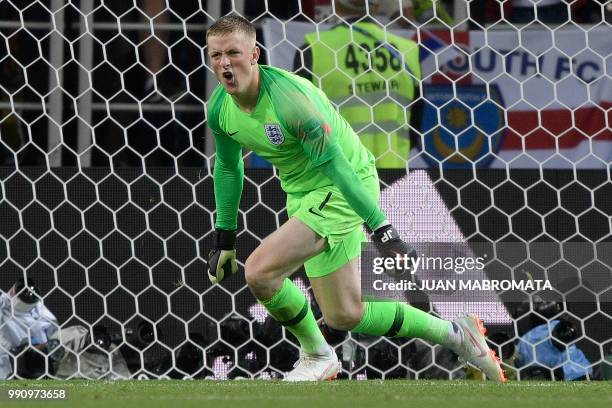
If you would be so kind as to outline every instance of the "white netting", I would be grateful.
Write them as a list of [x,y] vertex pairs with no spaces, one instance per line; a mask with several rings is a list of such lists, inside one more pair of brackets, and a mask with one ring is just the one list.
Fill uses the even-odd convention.
[[[260,1],[34,1],[0,0],[0,289],[6,293],[18,278],[34,279],[47,308],[57,317],[46,326],[60,328],[64,358],[52,346],[31,348],[44,340],[43,317],[22,326],[9,312],[0,318],[0,375],[26,376],[151,377],[277,378],[297,359],[297,343],[254,301],[240,273],[221,285],[209,285],[203,260],[211,246],[214,204],[210,166],[215,147],[206,132],[206,98],[216,83],[205,58],[205,29],[219,16],[233,10],[250,17],[259,29],[259,43],[269,63],[293,71],[304,67],[304,34],[328,30],[339,20],[327,1],[296,1],[281,5]],[[519,260],[496,256],[484,271],[489,277],[520,276],[551,280],[559,297],[552,299],[526,296],[520,301],[492,292],[486,302],[452,303],[442,295],[407,299],[448,319],[464,311],[477,311],[490,327],[491,344],[498,347],[510,372],[518,355],[550,342],[548,329],[538,337],[529,330],[546,323],[552,330],[560,319],[574,326],[566,331],[571,356],[579,348],[589,362],[575,357],[558,360],[545,368],[523,368],[521,377],[604,377],[612,351],[612,273],[610,256],[612,132],[610,128],[611,83],[610,1],[548,2],[533,22],[531,2],[460,1],[440,3],[434,12],[428,3],[415,0],[399,13],[401,1],[382,1],[366,15],[387,31],[418,42],[423,73],[420,90],[423,111],[409,156],[403,158],[411,170],[381,168],[382,206],[408,242],[544,242],[542,249],[529,248]],[[458,378],[475,375],[461,367],[452,354],[419,340],[373,338],[329,331],[349,378]],[[247,170],[239,220],[238,254],[241,261],[287,218],[278,176],[259,157],[246,153]],[[385,45],[371,50],[361,44],[351,58],[335,49],[335,66],[368,67],[393,59]],[[355,100],[375,106],[366,96],[372,90],[353,77]],[[301,271],[293,280],[308,293],[308,282]],[[310,72],[315,82],[328,73]],[[391,89],[389,99],[402,101]]]

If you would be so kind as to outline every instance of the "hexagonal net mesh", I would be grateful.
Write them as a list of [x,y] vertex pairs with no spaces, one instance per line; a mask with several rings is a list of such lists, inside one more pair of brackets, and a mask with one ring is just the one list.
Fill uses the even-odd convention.
[[[206,98],[217,83],[205,57],[205,29],[220,16],[231,11],[247,16],[257,27],[263,61],[307,77],[323,88],[377,157],[383,209],[407,241],[434,247],[466,242],[462,250],[476,255],[475,244],[485,243],[494,249],[477,279],[547,280],[552,286],[549,296],[528,288],[512,296],[502,289],[488,291],[486,297],[456,299],[447,293],[401,293],[401,299],[449,320],[467,311],[478,312],[489,327],[489,341],[499,352],[510,375],[517,378],[591,379],[609,376],[612,351],[611,183],[612,133],[610,127],[611,83],[610,0],[530,2],[463,1],[383,1],[360,2],[312,0],[286,2],[250,1],[112,1],[0,0],[0,300],[0,377],[106,378],[143,377],[279,378],[298,357],[298,342],[254,301],[241,272],[214,287],[207,280],[204,260],[211,246],[215,207],[211,171],[215,147],[206,128]],[[471,378],[479,374],[460,365],[453,354],[421,340],[379,338],[324,329],[329,341],[336,346],[347,378]],[[238,254],[240,266],[256,246],[288,218],[277,172],[258,156],[245,151],[245,184],[239,215]],[[11,312],[9,290],[18,278],[31,278],[43,303],[33,321],[24,322]],[[292,277],[310,299],[317,319],[321,316],[302,269]]]

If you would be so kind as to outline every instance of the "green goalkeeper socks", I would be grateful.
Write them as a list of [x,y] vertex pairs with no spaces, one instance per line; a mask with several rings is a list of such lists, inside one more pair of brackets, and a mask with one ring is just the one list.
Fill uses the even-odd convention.
[[272,317],[278,321],[290,331],[298,340],[304,352],[310,354],[326,355],[329,351],[329,347],[318,326],[308,302],[305,296],[299,288],[289,279],[285,279],[281,288],[276,292],[272,298],[263,301],[259,301],[268,311]]
[[450,322],[443,320],[404,303],[396,302],[364,302],[364,314],[358,325],[351,332],[392,337],[411,337],[424,339],[439,344],[445,344],[449,336]]
[[[453,330],[450,322],[443,320],[404,303],[380,301],[380,302],[364,302],[364,313],[362,319],[352,332],[391,337],[408,337],[425,339],[434,343],[443,345],[449,341],[449,334]],[[329,347],[318,326],[308,302],[301,290],[290,279],[285,279],[281,288],[270,299],[259,302],[267,309],[271,316],[282,324],[297,338],[305,353],[324,355],[329,352]]]

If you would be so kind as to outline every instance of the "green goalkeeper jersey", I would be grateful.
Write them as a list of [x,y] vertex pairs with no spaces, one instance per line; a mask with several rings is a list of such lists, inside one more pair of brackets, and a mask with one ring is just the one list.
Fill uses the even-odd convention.
[[217,211],[216,228],[232,230],[236,228],[236,220],[244,172],[242,158],[242,146],[253,151],[267,160],[277,168],[283,190],[289,194],[304,193],[333,184],[337,185],[349,203],[372,229],[386,219],[384,215],[362,185],[361,179],[376,174],[375,162],[371,153],[364,147],[351,127],[333,107],[323,92],[309,81],[278,68],[262,65],[260,69],[260,91],[257,103],[251,113],[243,112],[221,85],[217,86],[208,102],[208,124],[214,134],[217,152],[214,170],[214,186]]

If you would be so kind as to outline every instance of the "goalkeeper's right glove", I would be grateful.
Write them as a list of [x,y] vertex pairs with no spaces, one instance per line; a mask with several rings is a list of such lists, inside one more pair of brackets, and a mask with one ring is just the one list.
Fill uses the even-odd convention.
[[236,260],[236,252],[235,247],[236,235],[236,231],[220,230],[216,230],[215,235],[215,248],[209,252],[207,264],[208,266],[208,276],[210,281],[214,284],[221,282],[226,277],[237,272],[238,270],[238,266]]

